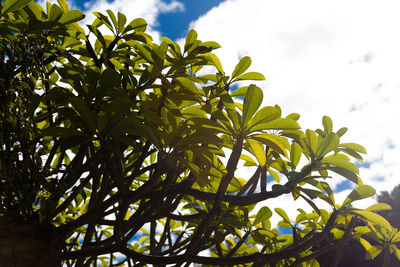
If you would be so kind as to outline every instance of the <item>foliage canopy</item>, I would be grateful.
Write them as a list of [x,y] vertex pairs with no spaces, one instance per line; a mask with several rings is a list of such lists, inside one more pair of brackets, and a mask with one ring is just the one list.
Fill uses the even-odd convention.
[[[216,42],[200,42],[194,29],[189,32],[183,47],[165,37],[157,45],[146,32],[146,21],[138,18],[128,23],[125,15],[107,10],[107,14],[95,12],[96,19],[85,31],[77,22],[85,17],[81,11],[69,10],[65,0],[59,0],[57,5],[48,2],[45,8],[30,0],[6,0],[1,3],[0,24],[1,78],[0,105],[1,109],[0,132],[0,215],[3,220],[11,220],[40,227],[35,230],[55,237],[61,246],[55,258],[69,266],[96,266],[100,263],[107,266],[152,264],[156,265],[194,263],[214,265],[252,264],[256,266],[319,265],[315,257],[333,249],[339,254],[346,242],[355,237],[366,247],[367,257],[372,258],[381,252],[400,254],[395,244],[400,241],[400,233],[374,211],[390,209],[387,204],[377,204],[365,210],[354,208],[352,202],[375,195],[375,190],[361,181],[354,159],[361,161],[366,150],[358,144],[340,142],[347,128],[334,131],[331,119],[324,115],[321,129],[303,131],[298,123],[299,115],[295,113],[284,116],[279,105],[262,107],[263,91],[253,83],[230,92],[235,84],[248,80],[264,80],[264,75],[247,71],[251,63],[250,57],[243,57],[230,75],[225,73],[220,61],[212,51],[220,47]],[[265,206],[258,210],[253,210],[257,203],[274,199],[285,194],[291,194],[294,200],[302,197],[311,207],[311,213],[299,208],[296,219],[289,217],[283,209]],[[357,186],[342,203],[336,203],[329,181],[332,172],[347,178]],[[274,212],[282,218],[278,226],[290,229],[292,234],[281,234],[269,220]],[[239,178],[236,171],[244,165],[251,168],[249,177]],[[375,236],[383,246],[371,246],[363,236]],[[331,210],[321,209],[314,203],[318,199],[328,202]],[[1,252],[0,260],[8,256]]]

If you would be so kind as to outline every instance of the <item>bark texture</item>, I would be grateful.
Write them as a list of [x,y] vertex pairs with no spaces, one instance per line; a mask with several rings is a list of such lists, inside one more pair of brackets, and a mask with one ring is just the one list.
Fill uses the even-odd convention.
[[46,227],[34,225],[24,222],[20,222],[14,219],[4,218],[0,218],[0,267],[24,267],[29,266],[33,267],[46,266],[56,267],[61,265],[59,257],[63,245],[62,244],[63,241],[56,236],[51,226]]

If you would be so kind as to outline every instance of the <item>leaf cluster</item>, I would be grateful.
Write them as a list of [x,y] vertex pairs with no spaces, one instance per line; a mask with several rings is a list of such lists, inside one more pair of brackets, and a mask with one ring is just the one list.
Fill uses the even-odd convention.
[[[362,183],[355,160],[361,161],[366,151],[360,144],[340,142],[347,128],[334,131],[331,119],[325,115],[322,121],[323,129],[302,130],[298,122],[300,115],[295,113],[284,116],[279,105],[262,107],[264,93],[257,85],[251,84],[231,92],[230,88],[239,82],[265,79],[262,74],[248,71],[251,59],[243,56],[231,74],[226,74],[213,50],[220,47],[216,42],[200,42],[194,29],[189,32],[182,47],[165,36],[159,45],[145,32],[147,24],[142,18],[128,22],[125,15],[107,10],[105,14],[94,12],[96,18],[86,32],[77,22],[85,16],[79,10],[69,10],[65,0],[59,0],[57,4],[47,3],[45,8],[32,1],[7,0],[2,2],[0,15],[1,77],[0,165],[1,173],[0,215],[21,217],[38,225],[54,225],[56,233],[65,239],[65,248],[60,255],[67,266],[94,265],[175,264],[192,263],[228,265],[243,264],[282,266],[297,264],[304,266],[319,266],[315,258],[326,251],[343,247],[347,239],[356,238],[365,246],[370,259],[388,247],[392,253],[400,254],[393,244],[400,240],[395,229],[374,211],[390,208],[382,203],[363,211],[352,207],[353,202],[374,195],[375,189]],[[295,221],[281,208],[270,209],[268,203],[283,195],[292,195],[293,199],[303,198],[312,208],[311,213],[299,208]],[[331,174],[343,176],[353,182],[355,188],[340,206],[335,201],[333,191],[328,182]],[[274,213],[282,217],[277,226],[290,229],[291,234],[283,234],[270,221]],[[373,236],[382,242],[382,247],[370,246],[363,235]],[[248,177],[238,177],[236,170],[245,166],[252,170]],[[355,217],[364,220],[369,227],[357,228],[352,222]],[[324,200],[331,208],[330,212],[318,207],[317,200]],[[323,241],[329,241],[329,245],[316,251],[311,248]],[[257,211],[253,207],[262,201],[266,204]],[[203,251],[211,251],[209,256],[197,256]]]

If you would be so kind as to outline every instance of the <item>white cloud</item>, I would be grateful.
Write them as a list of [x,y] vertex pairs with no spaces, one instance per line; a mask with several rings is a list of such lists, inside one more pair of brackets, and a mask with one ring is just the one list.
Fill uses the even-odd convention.
[[300,122],[303,127],[313,129],[322,127],[321,121],[323,114],[332,117],[335,129],[345,126],[349,129],[342,142],[358,142],[367,148],[368,154],[364,160],[369,164],[362,167],[360,173],[364,183],[374,186],[378,191],[389,190],[400,183],[398,172],[400,168],[400,125],[398,117],[400,113],[400,34],[400,18],[397,13],[400,4],[395,1],[320,1],[314,0],[300,1],[228,0],[195,21],[191,25],[198,33],[201,40],[206,41],[211,40],[219,42],[223,47],[215,52],[220,58],[229,75],[241,56],[250,56],[253,61],[252,71],[262,72],[267,78],[266,82],[258,83],[264,92],[264,105],[279,104],[285,113],[297,112],[302,115]]
[[136,18],[141,18],[145,19],[148,24],[147,32],[152,36],[156,43],[160,38],[160,33],[154,29],[158,24],[157,18],[160,13],[176,12],[180,12],[185,10],[184,4],[178,1],[174,0],[168,3],[161,0],[148,0],[144,1],[140,0],[116,0],[112,2],[108,2],[107,0],[92,0],[92,1],[85,3],[85,11],[86,17],[82,24],[89,24],[93,22],[95,17],[91,13],[95,11],[100,12],[104,14],[107,9],[111,10],[115,13],[120,12],[126,15],[128,22]]

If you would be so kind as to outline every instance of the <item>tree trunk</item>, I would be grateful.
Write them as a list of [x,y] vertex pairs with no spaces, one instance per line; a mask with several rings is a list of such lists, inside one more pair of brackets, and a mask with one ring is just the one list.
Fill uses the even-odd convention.
[[29,266],[33,267],[46,266],[53,267],[62,266],[59,257],[63,245],[63,240],[56,237],[53,226],[43,227],[44,226],[31,225],[25,222],[21,222],[14,219],[4,217],[0,219],[0,266],[5,267],[22,267]]

